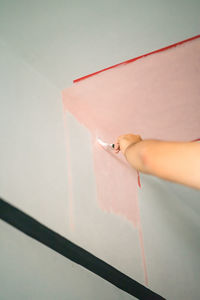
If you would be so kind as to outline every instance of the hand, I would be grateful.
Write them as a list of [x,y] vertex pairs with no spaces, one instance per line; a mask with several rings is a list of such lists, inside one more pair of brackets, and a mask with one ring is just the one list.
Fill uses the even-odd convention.
[[127,134],[119,136],[116,143],[115,144],[115,153],[118,153],[120,150],[124,155],[125,153],[127,148],[131,145],[138,143],[142,141],[142,137],[141,139],[140,135]]

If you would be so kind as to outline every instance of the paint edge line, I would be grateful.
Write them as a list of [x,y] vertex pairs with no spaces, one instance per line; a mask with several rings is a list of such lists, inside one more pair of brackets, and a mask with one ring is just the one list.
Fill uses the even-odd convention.
[[114,65],[103,69],[98,71],[73,80],[73,83],[77,83],[88,78],[103,72],[108,71],[106,70],[112,69],[121,65],[130,63],[145,57],[150,55],[158,53],[169,49],[185,43],[196,39],[200,38],[200,34],[197,35],[192,37],[178,42],[164,47],[153,51],[142,55],[125,61]]

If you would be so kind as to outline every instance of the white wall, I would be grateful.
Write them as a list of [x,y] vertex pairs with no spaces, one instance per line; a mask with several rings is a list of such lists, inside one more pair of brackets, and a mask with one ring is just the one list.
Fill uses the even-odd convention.
[[74,263],[45,246],[29,237],[0,220],[1,251],[0,262],[1,269],[0,276],[1,287],[0,296],[1,300],[15,299],[20,300],[34,299],[41,300],[62,300],[66,299],[73,300],[92,299],[99,300],[103,299],[116,300],[130,300],[136,298],[118,289],[111,284],[94,274]]
[[[69,226],[69,188],[67,180],[67,168],[69,161],[67,156],[62,107],[61,90],[72,84],[73,79],[136,56],[198,34],[200,26],[199,12],[200,4],[199,0],[151,1],[39,1],[0,1],[0,144],[0,195],[44,224],[72,240],[140,282],[144,285],[144,278],[136,231],[130,224],[120,217],[103,212],[99,209],[96,201],[94,177],[92,165],[90,134],[82,131],[73,119],[69,119],[69,135],[71,142],[81,141],[85,148],[81,150],[84,156],[84,163],[88,163],[89,173],[87,181],[81,179],[78,173],[78,165],[74,165],[75,182],[77,187],[75,191],[75,228],[73,232]],[[155,185],[155,179],[142,177],[143,187],[139,194],[142,222],[144,233],[144,242],[150,283],[149,287],[160,293],[169,299],[193,299],[200,293],[198,284],[199,270],[197,261],[198,255],[199,224],[197,214],[199,203],[195,200],[195,212],[189,199],[199,199],[199,194],[189,189],[186,196],[184,188],[174,192],[175,201],[170,200],[173,196],[168,197],[171,187],[162,182]],[[176,236],[172,234],[176,228],[176,221],[186,226],[185,235],[177,231]],[[174,222],[170,223],[165,219],[166,209],[172,212]],[[151,244],[152,228],[159,230],[154,233],[155,244]],[[83,198],[82,191],[88,184],[88,191]],[[186,293],[187,282],[189,282],[191,294]],[[190,275],[185,276],[185,268],[189,269]],[[185,208],[183,213],[182,201],[184,197]],[[188,218],[183,217],[185,211],[189,214]],[[78,150],[71,159],[75,160]],[[155,245],[160,251],[155,253]],[[195,238],[190,239],[192,231]],[[181,213],[177,210],[180,204]],[[176,202],[176,210],[172,210]],[[179,264],[179,273],[176,269]]]
[[150,284],[151,288],[157,290],[168,299],[198,299],[200,294],[199,281],[200,263],[199,259],[200,247],[200,191],[195,190],[176,184],[164,181],[151,176],[142,175],[141,179],[143,187],[139,192],[139,198],[140,208],[146,251],[147,268],[150,278]]

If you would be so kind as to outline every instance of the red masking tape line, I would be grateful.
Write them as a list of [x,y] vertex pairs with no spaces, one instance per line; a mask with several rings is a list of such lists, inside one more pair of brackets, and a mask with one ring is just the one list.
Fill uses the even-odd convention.
[[117,67],[121,65],[130,63],[140,59],[147,56],[164,51],[182,44],[193,40],[199,38],[200,38],[200,34],[195,36],[176,43],[162,48],[148,53],[137,57],[114,65],[103,69],[93,73],[87,75],[74,80],[73,79],[73,83],[76,83],[83,80],[95,75],[96,75],[107,70]]

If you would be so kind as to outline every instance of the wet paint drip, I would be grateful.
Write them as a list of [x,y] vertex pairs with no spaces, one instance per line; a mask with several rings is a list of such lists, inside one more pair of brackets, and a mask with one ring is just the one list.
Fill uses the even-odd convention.
[[139,188],[141,188],[141,184],[139,171],[137,171],[138,180],[138,184]]
[[144,247],[143,234],[140,221],[139,220],[138,229],[139,241],[141,253],[141,257],[142,265],[144,273],[144,282],[147,287],[148,285],[148,276],[146,262]]
[[65,131],[65,140],[67,159],[67,175],[68,193],[68,215],[69,227],[72,232],[75,230],[74,210],[74,206],[73,187],[73,179],[71,161],[70,146],[70,142],[68,136],[68,130],[66,112],[63,105],[63,123]]

